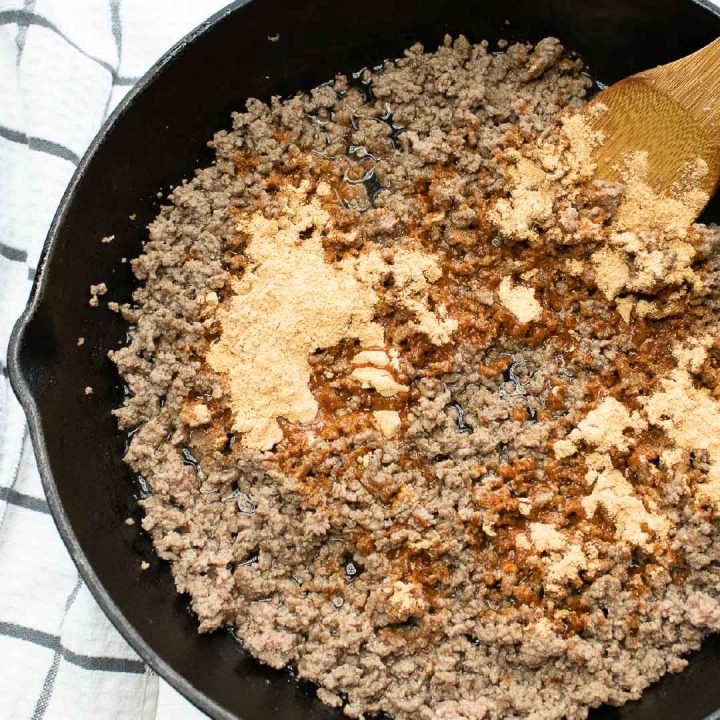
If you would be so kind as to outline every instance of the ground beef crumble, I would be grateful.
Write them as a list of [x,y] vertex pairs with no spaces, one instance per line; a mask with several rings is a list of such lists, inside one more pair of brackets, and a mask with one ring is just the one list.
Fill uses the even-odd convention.
[[[308,94],[266,104],[254,99],[212,143],[217,161],[172,192],[150,229],[142,255],[131,262],[141,285],[121,312],[132,325],[129,346],[110,353],[130,392],[116,413],[121,429],[133,432],[125,460],[150,486],[143,523],[160,555],[171,563],[178,591],[189,593],[203,633],[231,625],[249,652],[276,669],[291,664],[298,676],[318,683],[318,697],[355,718],[382,710],[402,719],[585,718],[590,707],[636,699],[648,684],[685,666],[683,655],[720,627],[718,522],[707,479],[713,476],[713,446],[686,447],[651,415],[645,400],[680,374],[710,403],[718,399],[718,228],[694,225],[680,235],[691,256],[688,272],[665,272],[640,285],[644,260],[666,237],[645,232],[643,249],[626,253],[626,281],[606,293],[599,271],[624,191],[623,186],[577,181],[517,233],[507,231],[502,201],[511,202],[516,168],[536,159],[527,148],[549,146],[565,153],[560,117],[579,111],[592,82],[553,37],[497,52],[461,37],[430,53],[415,45],[399,60],[327,83]],[[289,187],[319,200],[331,220],[319,234],[328,265],[356,259],[372,248],[390,263],[407,241],[436,258],[443,275],[427,287],[426,308],[455,322],[451,342],[433,343],[414,321],[412,311],[395,303],[397,276],[387,276],[374,314],[394,359],[387,372],[402,390],[386,395],[351,374],[361,343],[348,337],[309,356],[309,387],[319,410],[308,425],[278,420],[283,439],[268,450],[248,448],[235,430],[229,382],[206,362],[208,350],[224,332],[220,314],[233,297],[233,283],[253,273],[244,223],[255,214],[282,219]],[[620,426],[612,443],[604,442],[607,418]],[[398,417],[397,427],[377,422]]]

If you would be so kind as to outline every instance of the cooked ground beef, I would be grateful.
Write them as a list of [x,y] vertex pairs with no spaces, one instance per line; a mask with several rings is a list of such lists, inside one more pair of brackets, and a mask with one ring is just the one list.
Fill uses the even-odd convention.
[[[684,387],[714,420],[720,350],[717,338],[719,230],[702,226],[641,233],[633,240],[613,230],[625,188],[556,174],[565,189],[542,211],[541,182],[516,177],[525,160],[541,165],[543,147],[564,159],[567,139],[558,118],[578,111],[592,82],[555,38],[494,52],[459,37],[430,54],[415,45],[400,59],[269,105],[253,99],[213,141],[217,161],[171,192],[133,269],[141,284],[123,313],[132,326],[129,346],[110,353],[130,391],[117,414],[121,430],[133,431],[125,462],[150,485],[143,526],[173,570],[179,592],[189,593],[203,633],[230,625],[249,652],[276,669],[291,664],[299,677],[317,682],[319,698],[354,717],[382,710],[403,719],[581,718],[601,703],[623,704],[665,673],[679,671],[707,632],[720,629],[720,549],[713,481],[716,446],[675,430],[663,400]],[[229,378],[207,360],[232,321],[231,303],[257,287],[259,254],[251,249],[258,218],[284,223],[298,198],[326,220],[299,229],[292,247],[318,239],[328,266],[346,269],[376,251],[374,322],[382,328],[385,344],[362,366],[359,333],[310,353],[308,387],[318,410],[311,422],[292,422],[280,414],[267,421],[282,437],[268,446],[247,446]],[[403,297],[400,250],[429,259],[421,296]],[[533,203],[516,233],[508,231],[502,207],[524,199]],[[647,281],[648,258],[659,259],[669,235],[680,249]],[[608,260],[624,263],[611,290],[600,272]],[[420,316],[451,330],[450,339],[432,338]],[[379,369],[395,388],[384,393],[372,377]]]

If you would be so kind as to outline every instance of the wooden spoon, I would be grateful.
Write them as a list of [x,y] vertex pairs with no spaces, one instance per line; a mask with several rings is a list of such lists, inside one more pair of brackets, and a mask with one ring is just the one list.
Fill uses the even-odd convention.
[[[658,194],[677,196],[679,183],[686,179],[688,168],[700,158],[707,163],[708,173],[692,185],[707,195],[706,200],[698,199],[691,205],[698,215],[720,182],[720,37],[700,50],[679,60],[642,72],[619,81],[593,98],[583,111],[588,124],[605,135],[605,139],[596,152],[597,179],[618,181],[618,169],[623,167],[628,153],[646,150],[648,154],[648,183]],[[608,107],[604,112],[601,105]]]

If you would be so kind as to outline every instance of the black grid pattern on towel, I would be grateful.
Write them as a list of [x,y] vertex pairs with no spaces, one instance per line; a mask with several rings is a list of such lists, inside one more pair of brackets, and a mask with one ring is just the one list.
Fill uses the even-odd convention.
[[[51,650],[52,658],[40,687],[31,717],[35,720],[43,720],[52,699],[56,681],[63,662],[93,672],[144,675],[149,671],[141,660],[123,657],[97,656],[76,652],[63,645],[62,637],[22,624],[0,620],[0,635]],[[103,117],[107,116],[112,99],[113,87],[134,85],[138,78],[121,76],[119,70],[122,53],[122,31],[120,7],[121,0],[109,0],[109,13],[113,38],[118,61],[114,66],[89,54],[64,34],[56,24],[35,12],[36,0],[24,0],[22,10],[0,11],[0,26],[16,26],[16,62],[19,66],[26,48],[29,28],[35,26],[44,28],[54,34],[75,51],[107,71],[112,79],[110,92],[105,103]],[[53,156],[77,166],[81,157],[70,148],[60,143],[0,124],[0,138],[11,143],[24,145],[33,151]],[[14,469],[9,487],[0,487],[0,501],[13,507],[16,513],[29,513],[47,516],[51,513],[44,497],[36,497],[16,489],[23,464],[21,460]],[[35,268],[28,265],[28,250],[0,240],[0,258],[11,263],[27,264],[27,279],[34,278]],[[65,603],[64,616],[70,611],[82,587],[82,579],[77,575],[73,588]],[[25,426],[22,443],[22,454],[31,452],[27,428]],[[7,379],[7,369],[3,357],[0,361],[0,375]],[[0,524],[4,523],[8,515],[0,515]]]

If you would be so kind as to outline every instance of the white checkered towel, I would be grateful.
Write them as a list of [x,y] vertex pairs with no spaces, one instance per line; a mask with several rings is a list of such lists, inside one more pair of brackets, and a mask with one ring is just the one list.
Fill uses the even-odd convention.
[[149,670],[112,627],[80,579],[48,512],[21,410],[10,389],[5,364],[9,334],[26,301],[47,230],[61,196],[82,154],[116,103],[160,55],[205,18],[227,4],[228,0],[0,0],[0,719],[7,720],[41,719],[196,720],[206,717]]

